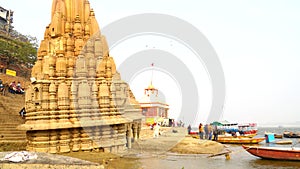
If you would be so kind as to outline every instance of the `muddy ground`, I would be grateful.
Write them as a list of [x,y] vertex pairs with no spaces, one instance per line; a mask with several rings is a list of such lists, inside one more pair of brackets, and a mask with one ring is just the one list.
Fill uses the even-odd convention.
[[[106,153],[89,151],[91,152],[76,152],[60,154],[52,154],[40,153],[38,154],[39,158],[37,160],[25,162],[21,164],[17,164],[6,162],[0,162],[0,168],[11,168],[15,169],[32,168],[45,168],[43,167],[52,168],[99,168],[120,169],[124,168],[138,169],[142,166],[139,161],[140,158],[146,158],[161,155],[168,155],[168,153],[183,154],[212,154],[220,152],[224,149],[224,145],[213,141],[196,139],[186,135],[186,128],[161,128],[161,135],[157,138],[153,138],[153,130],[144,127],[140,135],[140,139],[132,144],[132,148],[118,154]],[[8,152],[0,152],[0,159],[4,157]],[[22,148],[18,147],[18,151],[22,150]],[[6,147],[6,149],[2,147],[2,149],[8,150]]]

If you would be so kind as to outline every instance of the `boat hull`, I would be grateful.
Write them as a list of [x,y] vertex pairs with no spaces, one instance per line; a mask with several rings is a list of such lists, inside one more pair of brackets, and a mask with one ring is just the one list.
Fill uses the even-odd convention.
[[218,140],[217,141],[221,143],[230,144],[258,144],[258,143],[263,141],[264,140],[266,139],[264,138],[218,138]]
[[288,138],[300,138],[300,135],[298,134],[285,134],[284,132],[283,137]]
[[246,151],[255,156],[266,159],[283,160],[300,161],[300,149],[285,148],[267,147],[249,146],[247,146],[243,145],[243,147]]

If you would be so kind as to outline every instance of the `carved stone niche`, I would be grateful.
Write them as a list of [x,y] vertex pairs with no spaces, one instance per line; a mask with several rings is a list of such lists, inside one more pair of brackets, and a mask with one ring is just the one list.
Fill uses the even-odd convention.
[[40,84],[36,84],[35,86],[34,84],[33,91],[33,97],[35,109],[37,111],[41,111],[42,109],[42,85]]

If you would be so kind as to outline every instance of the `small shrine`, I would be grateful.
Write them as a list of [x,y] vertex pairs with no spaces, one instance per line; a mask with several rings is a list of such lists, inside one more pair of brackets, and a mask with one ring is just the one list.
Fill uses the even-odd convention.
[[141,106],[142,110],[142,115],[145,116],[146,120],[146,123],[163,122],[163,119],[167,119],[168,118],[168,114],[169,106],[159,95],[159,93],[158,89],[154,87],[151,79],[150,85],[146,88],[144,90],[144,95],[140,100],[139,102]]
[[38,58],[32,70],[31,84],[27,88],[25,97],[26,123],[18,127],[20,130],[26,130],[27,140],[27,150],[32,151],[54,153],[59,153],[79,151],[92,151],[118,152],[131,147],[131,140],[138,139],[141,128],[141,108],[130,89],[129,85],[121,79],[121,74],[117,72],[115,63],[113,57],[109,55],[109,48],[105,38],[101,33],[93,9],[90,8],[90,4],[88,0],[53,0],[51,16],[51,23],[46,27],[43,39],[38,50]]

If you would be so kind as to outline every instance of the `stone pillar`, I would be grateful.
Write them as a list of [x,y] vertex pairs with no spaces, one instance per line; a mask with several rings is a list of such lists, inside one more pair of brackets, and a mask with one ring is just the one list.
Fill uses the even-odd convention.
[[112,127],[111,125],[111,142],[112,140],[113,144],[111,144],[111,153],[117,153],[118,138],[118,129],[117,125],[113,125]]
[[55,70],[56,56],[52,54],[49,56],[49,77],[54,77],[55,75]]
[[137,137],[138,140],[140,138],[141,126],[141,121],[139,121],[138,124]]
[[27,131],[26,134],[27,143],[26,150],[29,151],[34,151],[32,142],[33,140],[32,139],[33,131]]
[[92,107],[95,109],[99,109],[99,106],[97,98],[98,88],[97,84],[95,83],[97,82],[93,82],[92,87]]
[[57,130],[51,130],[49,134],[50,134],[49,139],[50,137],[49,152],[49,153],[53,153],[53,154],[58,152],[57,147],[59,140],[58,142],[59,137],[58,139],[58,134]]
[[75,81],[73,81],[70,88],[70,109],[74,110],[78,109],[77,94],[78,94],[77,89],[78,87]]
[[56,97],[56,85],[52,82],[50,85],[49,90],[50,97],[49,98],[49,102],[50,100],[49,106],[50,110],[56,110],[57,106]]
[[100,111],[103,112],[109,112],[110,103],[109,96],[109,88],[107,84],[106,80],[102,80],[100,86],[99,85],[98,95],[99,99],[100,97],[99,101]]
[[42,108],[45,112],[45,110],[49,110],[49,83],[44,83],[42,86]]
[[133,123],[133,128],[132,126],[133,130],[133,136],[134,140],[137,140],[138,138],[137,134],[138,132],[138,124],[137,123]]
[[75,128],[71,130],[72,138],[71,142],[70,147],[73,152],[76,152],[80,150],[80,132],[79,128]]
[[93,147],[96,152],[99,152],[100,145],[100,141],[101,135],[100,134],[101,130],[99,126],[98,126],[94,128],[93,135],[94,133],[93,140]]
[[65,59],[64,54],[61,53],[61,50],[56,60],[56,75],[59,77],[66,77],[67,73],[67,68],[66,57]]
[[85,129],[81,129],[80,135],[81,139],[81,150],[86,151],[90,151],[92,148],[91,144],[91,140],[89,136],[90,132],[91,134],[91,129],[89,128],[83,128]]
[[126,124],[126,132],[127,144],[127,148],[130,148],[128,149],[132,148],[132,125],[133,124],[130,123]]
[[68,56],[67,62],[68,60],[67,75],[69,77],[73,77],[74,75],[74,67],[75,63],[74,54],[74,42],[72,38],[72,37],[69,36],[67,39],[67,49],[66,56]]
[[41,152],[45,152],[46,154],[49,150],[49,131],[34,131],[29,135],[31,135],[31,139],[32,149],[34,151]]
[[89,85],[87,80],[82,80],[78,87],[78,105],[80,109],[87,109],[91,108],[92,103],[91,98],[91,89]]
[[59,152],[62,153],[70,152],[70,133],[68,129],[62,129],[64,130],[60,130],[59,135]]
[[69,89],[65,81],[63,80],[62,80],[59,85],[57,94],[58,102],[58,109],[63,110],[69,110],[70,106],[69,95]]
[[104,150],[104,152],[110,152],[111,150],[111,145],[113,145],[113,143],[111,139],[111,127],[109,126],[101,126],[101,141],[100,139],[101,146]]

